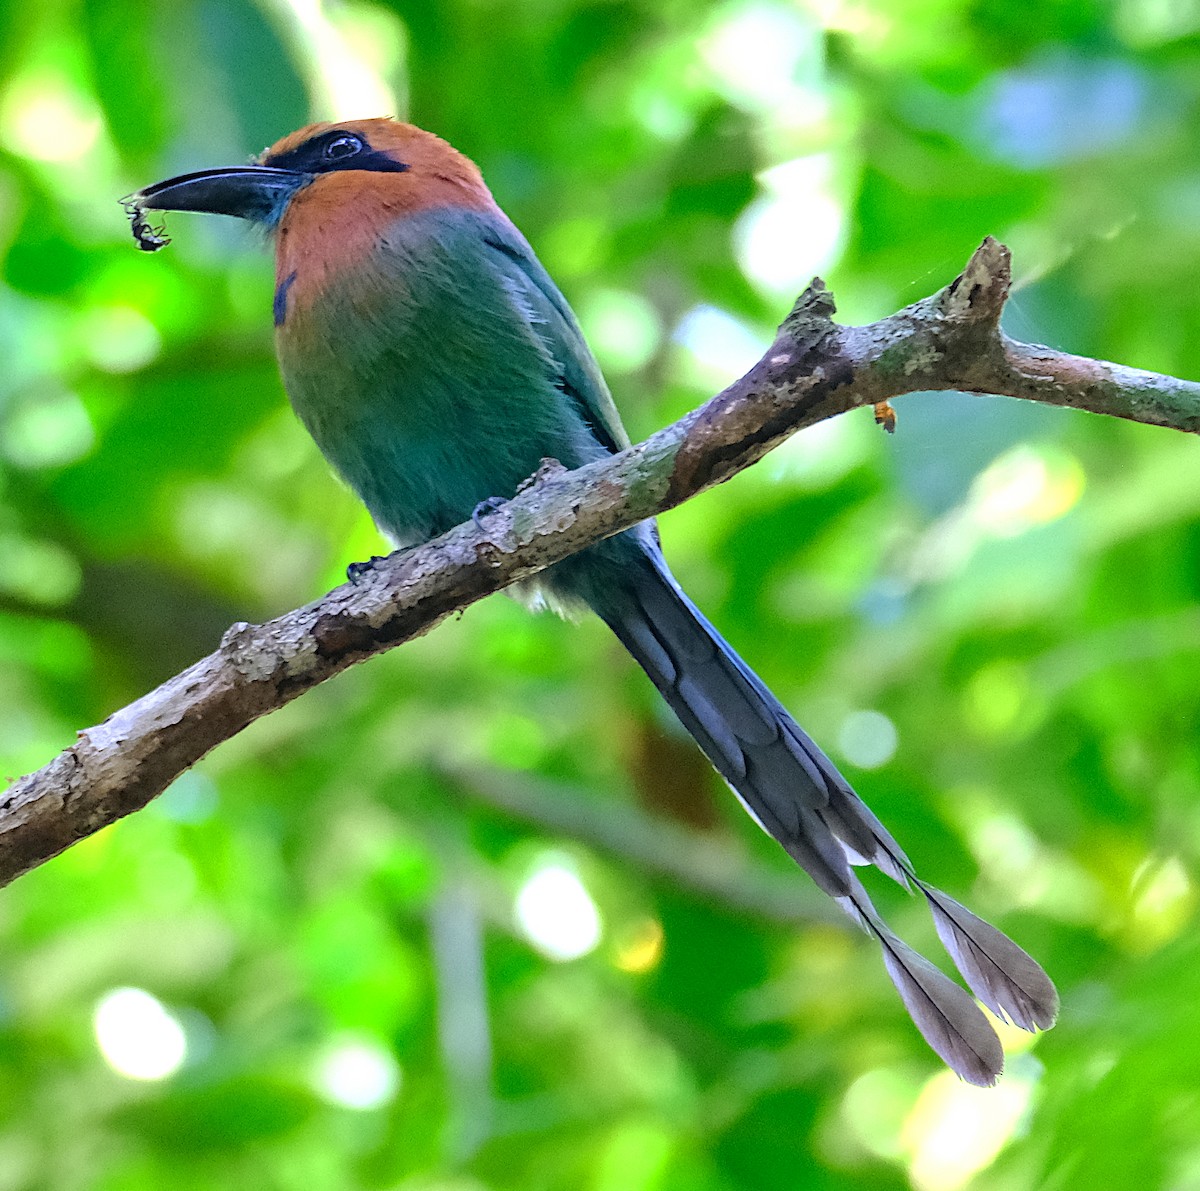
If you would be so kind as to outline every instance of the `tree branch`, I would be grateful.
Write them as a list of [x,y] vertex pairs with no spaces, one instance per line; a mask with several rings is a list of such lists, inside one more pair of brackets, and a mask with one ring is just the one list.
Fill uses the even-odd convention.
[[1200,385],[1016,342],[998,329],[1011,278],[1008,248],[988,237],[953,283],[936,294],[866,327],[841,327],[833,322],[834,302],[818,278],[800,297],[765,356],[747,374],[693,413],[619,455],[570,473],[548,463],[522,492],[478,527],[468,522],[422,547],[390,556],[359,582],[260,626],[237,624],[227,631],[217,651],[91,729],[42,769],[13,783],[0,801],[0,885],[150,801],[184,770],[253,721],[357,662],[429,631],[446,616],[597,541],[672,507],[748,467],[797,430],[851,409],[921,390],[955,390],[1004,395],[1075,408],[1200,433]]

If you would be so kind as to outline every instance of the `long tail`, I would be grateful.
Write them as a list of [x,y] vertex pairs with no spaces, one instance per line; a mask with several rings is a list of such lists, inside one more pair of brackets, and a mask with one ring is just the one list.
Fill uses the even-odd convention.
[[587,583],[587,600],[646,672],[680,720],[758,823],[880,944],[886,966],[913,1021],[936,1053],[963,1079],[977,1085],[992,1085],[1004,1066],[1000,1043],[991,1025],[967,992],[897,938],[882,921],[850,865],[870,863],[905,887],[916,886],[930,906],[940,938],[974,995],[997,1015],[1029,1031],[1053,1025],[1058,1009],[1057,991],[1041,967],[1008,937],[917,877],[906,854],[825,755],[682,592],[656,548],[644,545],[634,565],[626,553],[617,583]]

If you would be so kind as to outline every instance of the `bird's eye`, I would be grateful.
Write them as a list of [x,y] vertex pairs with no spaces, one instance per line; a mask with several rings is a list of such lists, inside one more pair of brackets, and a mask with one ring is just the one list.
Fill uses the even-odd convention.
[[338,161],[359,153],[363,147],[363,142],[359,137],[349,134],[345,134],[337,137],[327,143],[324,149],[324,158],[331,161]]

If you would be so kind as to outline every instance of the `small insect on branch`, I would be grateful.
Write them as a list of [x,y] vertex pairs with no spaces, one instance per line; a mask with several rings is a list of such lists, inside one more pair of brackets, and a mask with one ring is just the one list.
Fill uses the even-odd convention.
[[165,224],[153,228],[148,221],[144,210],[134,201],[127,199],[121,202],[130,221],[132,234],[139,248],[147,252],[156,252],[171,243],[170,237],[165,234]]

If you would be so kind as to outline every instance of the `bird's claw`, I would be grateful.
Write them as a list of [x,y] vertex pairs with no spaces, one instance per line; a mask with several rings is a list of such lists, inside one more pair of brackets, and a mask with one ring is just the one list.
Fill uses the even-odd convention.
[[386,556],[372,556],[369,560],[350,563],[346,569],[347,580],[353,585],[357,586],[365,576],[371,572],[379,562],[383,562]]
[[471,519],[476,528],[482,532],[484,531],[483,518],[503,507],[508,501],[504,498],[493,496],[478,503],[471,513]]

